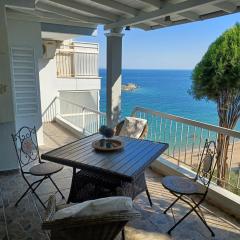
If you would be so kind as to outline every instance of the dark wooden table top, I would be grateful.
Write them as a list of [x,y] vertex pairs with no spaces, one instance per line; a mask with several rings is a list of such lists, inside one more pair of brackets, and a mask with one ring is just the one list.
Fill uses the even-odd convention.
[[140,140],[131,138],[123,137],[115,137],[123,141],[124,147],[122,150],[111,152],[102,152],[96,151],[92,146],[92,142],[101,138],[101,134],[95,134],[76,141],[51,151],[44,154],[42,154],[41,158],[46,160],[64,165],[70,166],[75,168],[89,170],[98,173],[113,175],[123,178],[130,181],[136,176],[137,176],[168,148],[168,144],[164,143],[154,142],[146,140]]

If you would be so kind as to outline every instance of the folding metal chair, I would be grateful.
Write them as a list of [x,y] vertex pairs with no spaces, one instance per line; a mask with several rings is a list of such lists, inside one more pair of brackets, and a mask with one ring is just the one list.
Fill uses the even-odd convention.
[[[208,225],[200,208],[200,206],[206,198],[211,180],[213,176],[217,161],[214,162],[215,158],[216,150],[216,145],[214,141],[210,141],[206,140],[200,160],[197,173],[195,178],[191,179],[186,177],[174,176],[168,176],[164,177],[162,181],[162,185],[167,189],[175,196],[177,197],[175,201],[164,211],[165,215],[169,209],[171,209],[178,200],[181,200],[188,204],[192,209],[184,215],[168,232],[170,235],[172,230],[194,211],[203,223],[208,229],[211,232],[212,236],[216,236]],[[203,184],[204,190],[200,185],[197,181]],[[196,200],[193,198],[197,196],[199,198]],[[173,218],[174,216],[173,212],[172,210]]]
[[[46,207],[38,195],[37,196],[36,190],[44,180],[49,179],[53,184],[64,200],[63,195],[51,177],[51,175],[60,171],[63,169],[63,166],[53,163],[48,163],[42,162],[40,157],[36,132],[36,128],[31,128],[24,126],[16,134],[12,134],[12,137],[14,144],[20,167],[21,174],[28,186],[27,190],[21,196],[16,203],[15,206],[19,205],[18,204],[30,190],[36,197],[44,208]],[[31,175],[41,177],[41,178],[34,182],[30,183],[26,177],[26,175]]]

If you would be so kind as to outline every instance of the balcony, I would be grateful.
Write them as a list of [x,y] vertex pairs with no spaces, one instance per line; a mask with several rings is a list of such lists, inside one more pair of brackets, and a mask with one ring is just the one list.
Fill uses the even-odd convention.
[[[214,0],[210,1],[179,1],[159,6],[159,1],[131,1],[130,5],[125,1],[99,1],[95,3],[88,1],[24,1],[0,1],[1,21],[0,69],[2,89],[1,93],[0,124],[1,137],[0,142],[1,169],[0,181],[0,235],[2,239],[48,239],[48,235],[40,230],[41,222],[44,215],[42,208],[30,193],[16,209],[13,204],[27,186],[17,171],[18,164],[10,135],[24,125],[37,126],[39,143],[43,143],[43,135],[45,139],[45,145],[41,148],[42,152],[61,146],[73,140],[96,132],[101,124],[105,124],[107,118],[108,126],[115,126],[118,122],[121,110],[122,30],[136,27],[147,31],[216,17],[240,11],[239,1]],[[215,141],[219,134],[229,138],[230,144],[227,167],[228,173],[226,179],[215,176],[209,196],[213,204],[205,203],[204,208],[206,219],[216,233],[216,239],[240,239],[239,223],[229,213],[240,217],[239,201],[240,176],[238,143],[240,138],[240,133],[179,117],[142,108],[136,108],[133,112],[134,116],[141,117],[148,120],[149,128],[147,140],[167,142],[170,146],[163,156],[164,159],[157,159],[147,172],[147,182],[153,199],[154,207],[150,208],[145,194],[139,195],[135,201],[135,205],[142,215],[141,219],[130,223],[127,228],[129,234],[128,239],[144,239],[147,232],[155,234],[155,238],[165,233],[173,223],[172,215],[164,215],[163,210],[172,200],[172,196],[161,186],[162,172],[166,175],[171,173],[186,174],[193,174],[199,161],[199,155],[205,138]],[[61,40],[78,35],[85,36],[94,36],[99,24],[104,25],[104,31],[109,30],[106,35],[107,53],[107,115],[94,110],[60,98],[56,98],[52,101],[59,91],[66,91],[95,90],[97,102],[100,88],[100,80],[97,74],[98,59],[95,52],[82,53],[81,49],[77,48],[76,54],[70,49],[62,49],[57,52],[57,59],[51,59],[52,48],[45,53],[42,38],[53,41],[57,44]],[[209,239],[210,235],[196,216],[192,215],[173,232],[173,239]],[[65,167],[62,173],[54,176],[63,193],[68,196],[72,173],[70,168]],[[38,189],[43,200],[47,201],[49,194],[55,193],[51,185],[47,183]],[[177,218],[186,210],[185,204],[180,203],[173,209]],[[41,119],[42,115],[41,108],[44,112],[43,121],[48,122],[43,128]],[[92,63],[92,67],[88,64],[81,63],[83,59]],[[53,120],[62,126],[52,123]],[[221,188],[215,183],[220,183]]]
[[[15,172],[6,174],[0,176],[1,183],[0,194],[0,234],[3,239],[49,239],[47,234],[41,230],[41,222],[44,215],[43,209],[35,199],[31,193],[21,202],[17,208],[14,207],[14,203],[26,187],[26,185],[20,174]],[[150,207],[145,193],[139,195],[134,202],[135,206],[140,212],[142,216],[141,219],[131,222],[126,226],[127,239],[144,239],[146,233],[153,233],[153,239],[161,236],[164,240],[164,234],[173,223],[173,219],[171,213],[164,215],[163,210],[172,202],[174,197],[162,187],[161,182],[162,176],[150,169],[147,169],[147,182],[154,204],[153,208]],[[208,223],[212,228],[216,234],[216,239],[220,240],[227,239],[235,240],[240,238],[240,225],[236,219],[225,213],[218,208],[205,202],[204,207],[204,214]],[[210,235],[208,231],[198,218],[193,213],[172,232],[172,239],[192,239],[196,240],[205,239],[211,239]],[[53,122],[44,124],[44,137],[46,144],[41,147],[41,152],[45,152],[72,141],[76,139],[76,136],[58,124]],[[62,172],[53,177],[67,199],[71,182],[72,170],[66,166]],[[38,191],[43,201],[47,201],[50,194],[55,194],[55,189],[48,181],[40,187]],[[185,203],[179,202],[174,209],[174,213],[177,219],[185,213],[187,208]],[[63,200],[59,198],[57,203],[61,204]]]

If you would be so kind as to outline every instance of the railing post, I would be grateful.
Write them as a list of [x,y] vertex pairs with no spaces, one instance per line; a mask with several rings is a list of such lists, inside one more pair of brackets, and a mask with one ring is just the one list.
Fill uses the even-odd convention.
[[83,108],[82,111],[82,122],[83,134],[85,134],[85,108]]
[[61,100],[57,97],[55,97],[55,116],[54,117],[56,117],[58,115],[60,115],[60,102]]

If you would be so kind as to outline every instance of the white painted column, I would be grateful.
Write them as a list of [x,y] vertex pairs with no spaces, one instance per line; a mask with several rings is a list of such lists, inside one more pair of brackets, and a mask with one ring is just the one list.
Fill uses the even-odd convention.
[[122,71],[122,40],[123,34],[119,30],[117,31],[113,31],[109,33],[106,34],[107,40],[107,82],[106,86],[107,86],[106,92],[107,102],[106,110],[107,116],[107,125],[110,127],[114,127],[117,123],[119,119],[121,112],[121,85],[122,81],[121,77]]
[[3,1],[0,1],[0,171],[9,170],[18,168],[18,164],[14,147],[11,137],[11,133],[15,133],[15,126],[14,109],[12,95],[11,73],[10,62],[10,58],[8,37],[7,24],[6,10]]

